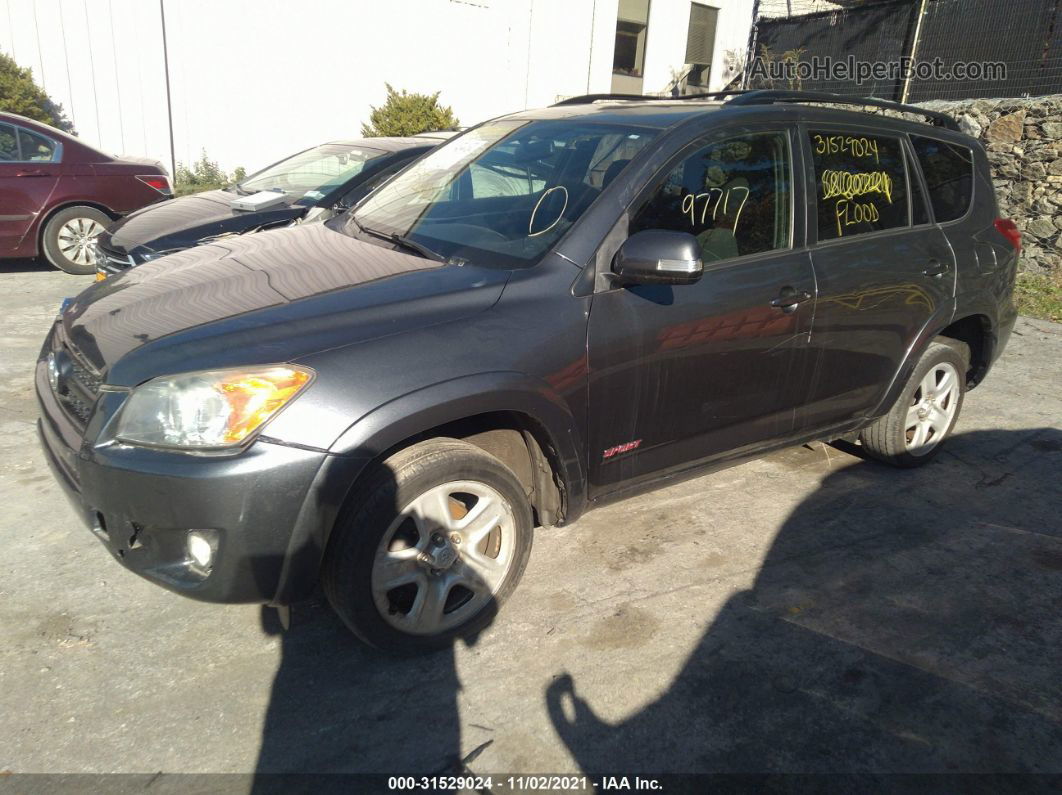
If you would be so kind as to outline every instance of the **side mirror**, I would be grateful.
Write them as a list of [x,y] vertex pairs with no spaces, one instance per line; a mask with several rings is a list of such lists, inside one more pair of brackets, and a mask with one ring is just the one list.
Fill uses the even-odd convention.
[[663,230],[644,230],[629,237],[621,246],[614,258],[612,269],[615,279],[621,283],[638,284],[688,284],[696,282],[701,277],[703,270],[700,244],[694,236],[688,233]]

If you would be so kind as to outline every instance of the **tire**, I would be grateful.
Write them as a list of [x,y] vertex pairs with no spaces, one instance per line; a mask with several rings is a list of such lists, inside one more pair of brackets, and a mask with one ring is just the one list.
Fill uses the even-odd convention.
[[395,454],[374,469],[355,490],[335,526],[323,564],[322,579],[325,596],[345,624],[366,643],[389,652],[410,653],[445,647],[484,628],[519,582],[530,553],[533,529],[531,507],[517,478],[500,460],[463,441],[441,438],[418,443]]
[[960,413],[966,388],[966,376],[969,359],[969,349],[964,343],[949,340],[932,342],[919,361],[899,398],[889,413],[861,431],[859,438],[863,449],[874,458],[898,467],[911,468],[926,464],[938,454],[944,441],[953,429]]
[[78,275],[94,274],[96,265],[87,245],[112,222],[111,217],[96,208],[85,206],[74,206],[65,208],[54,214],[45,225],[42,235],[42,250],[46,259],[55,267],[68,273]]

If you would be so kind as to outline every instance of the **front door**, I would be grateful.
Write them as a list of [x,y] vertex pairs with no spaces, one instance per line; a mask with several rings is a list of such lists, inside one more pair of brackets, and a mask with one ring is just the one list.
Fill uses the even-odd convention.
[[695,234],[701,245],[704,274],[698,282],[690,285],[614,287],[594,295],[588,333],[590,419],[589,423],[591,496],[791,433],[795,411],[805,397],[806,357],[814,307],[815,279],[807,250],[793,245],[794,190],[800,182],[799,169],[793,169],[794,134],[784,128],[717,136],[690,144],[630,209],[628,234],[654,228]]

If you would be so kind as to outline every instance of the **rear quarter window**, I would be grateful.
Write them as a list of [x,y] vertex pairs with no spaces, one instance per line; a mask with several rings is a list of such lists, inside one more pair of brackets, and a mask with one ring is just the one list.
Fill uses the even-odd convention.
[[818,241],[827,241],[909,225],[907,177],[902,145],[899,138],[848,132],[809,130],[815,180]]
[[965,215],[971,205],[973,188],[973,153],[967,147],[934,139],[912,136],[912,143],[925,178],[936,222],[945,222],[958,219]]

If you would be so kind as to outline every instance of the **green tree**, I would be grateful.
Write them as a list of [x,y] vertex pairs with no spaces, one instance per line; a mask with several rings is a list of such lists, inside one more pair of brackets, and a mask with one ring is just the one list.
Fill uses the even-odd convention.
[[430,95],[414,93],[409,93],[405,90],[398,92],[389,84],[385,83],[387,94],[386,102],[380,107],[371,106],[370,123],[361,125],[362,135],[367,137],[386,136],[407,136],[425,132],[455,128],[459,123],[450,106],[441,106],[438,101],[440,91]]
[[62,105],[54,101],[34,82],[32,72],[29,68],[19,67],[14,59],[0,51],[0,110],[21,115],[53,126],[68,133],[77,134],[72,124],[65,114]]
[[215,161],[211,160],[203,148],[200,157],[189,166],[182,162],[178,161],[176,170],[174,191],[176,196],[182,196],[209,190],[220,189],[234,182],[238,182],[245,178],[246,172],[242,166],[237,167],[230,178]]

